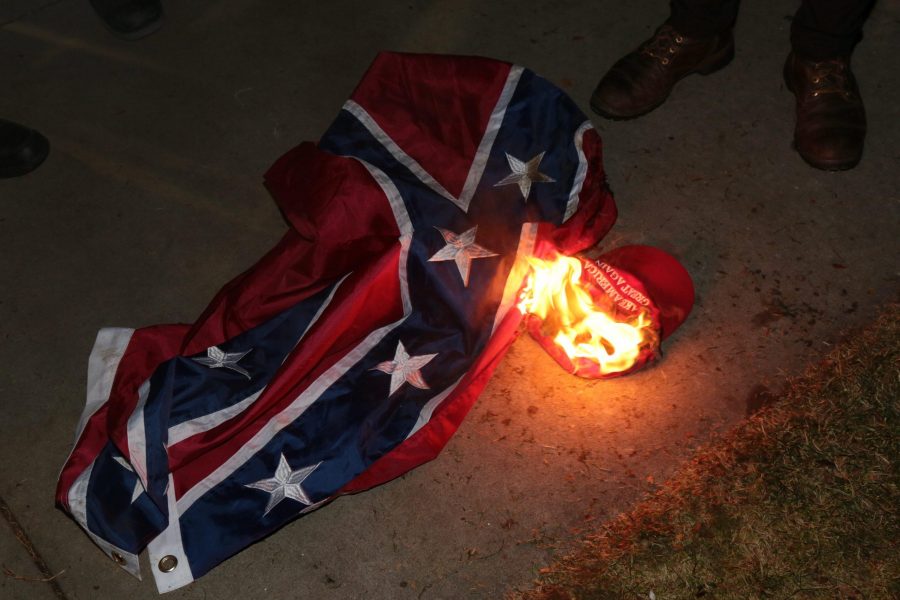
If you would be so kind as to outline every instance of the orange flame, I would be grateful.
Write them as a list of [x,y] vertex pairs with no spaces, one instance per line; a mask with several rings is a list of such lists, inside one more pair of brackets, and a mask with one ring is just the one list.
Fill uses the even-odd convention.
[[529,273],[517,307],[524,314],[533,314],[542,320],[542,334],[560,347],[571,360],[581,358],[597,363],[602,374],[620,373],[633,366],[646,346],[655,342],[656,335],[650,318],[644,311],[624,321],[614,319],[615,312],[611,299],[608,306],[600,306],[581,282],[582,262],[576,258],[559,255],[551,261],[528,256]]

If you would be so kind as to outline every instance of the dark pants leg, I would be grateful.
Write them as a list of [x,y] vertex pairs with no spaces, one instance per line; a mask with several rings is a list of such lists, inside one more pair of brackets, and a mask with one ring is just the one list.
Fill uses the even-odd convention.
[[849,57],[854,47],[862,37],[863,24],[874,4],[874,0],[804,0],[793,19],[791,30],[791,41],[793,52],[806,60],[820,61],[840,57]]
[[732,27],[736,19],[740,0],[671,0],[671,15],[668,21],[677,31],[689,37],[711,37]]
[[[791,41],[794,52],[804,58],[811,60],[824,60],[841,56],[847,57],[861,38],[863,24],[876,0],[803,0],[793,20],[791,31]],[[689,37],[711,37],[733,26],[738,12],[739,0],[671,0],[671,15],[668,21],[675,29]]]

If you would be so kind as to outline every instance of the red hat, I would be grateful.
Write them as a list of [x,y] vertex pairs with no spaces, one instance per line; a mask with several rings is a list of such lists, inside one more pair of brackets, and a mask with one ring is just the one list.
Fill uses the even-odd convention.
[[579,257],[582,264],[582,281],[598,305],[607,305],[617,315],[616,319],[625,322],[644,314],[649,318],[653,334],[645,342],[633,364],[623,371],[605,372],[598,363],[588,358],[571,358],[555,343],[552,333],[542,329],[543,321],[534,314],[526,315],[526,326],[530,333],[555,360],[568,371],[586,378],[603,378],[619,376],[638,370],[657,359],[659,355],[659,342],[673,333],[691,311],[694,300],[693,283],[686,269],[673,257],[664,251],[648,246],[633,245],[619,248],[593,259]]
[[621,272],[627,281],[629,275],[638,281],[646,291],[649,299],[658,311],[661,338],[665,339],[670,335],[684,322],[691,310],[695,299],[693,282],[688,272],[678,260],[666,252],[654,247],[642,245],[631,245],[616,249],[602,255],[592,262],[608,265]]

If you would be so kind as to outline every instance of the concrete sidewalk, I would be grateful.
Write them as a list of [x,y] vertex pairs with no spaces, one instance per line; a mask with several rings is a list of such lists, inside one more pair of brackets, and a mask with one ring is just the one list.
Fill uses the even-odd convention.
[[[838,342],[840,331],[867,323],[880,304],[897,298],[900,225],[900,72],[892,62],[900,49],[900,0],[879,1],[853,61],[870,117],[866,153],[859,168],[840,174],[813,171],[792,150],[793,98],[780,81],[794,1],[744,5],[737,29],[738,54],[731,67],[713,76],[688,78],[662,108],[634,122],[594,121],[605,141],[606,165],[621,216],[603,248],[638,242],[654,244],[681,256],[695,279],[699,299],[692,317],[665,346],[666,356],[655,368],[618,381],[584,381],[566,374],[526,336],[516,342],[458,433],[438,459],[377,490],[335,501],[231,559],[171,598],[498,598],[507,589],[524,586],[552,556],[548,544],[566,540],[627,508],[662,481],[713,432],[734,423],[778,393],[782,380]],[[567,90],[584,109],[595,81],[614,60],[649,35],[666,14],[665,2],[351,2],[168,1],[164,29],[139,43],[120,42],[107,33],[84,0],[13,0],[0,8],[0,116],[37,127],[52,141],[51,157],[26,178],[0,181],[0,418],[0,495],[43,559],[58,589],[46,582],[8,526],[0,525],[0,595],[4,598],[155,598],[153,578],[138,582],[117,568],[53,503],[53,491],[83,405],[87,357],[98,328],[192,321],[222,284],[254,262],[279,239],[285,227],[260,178],[276,157],[301,141],[319,138],[378,50],[477,54],[506,59],[531,68]]]

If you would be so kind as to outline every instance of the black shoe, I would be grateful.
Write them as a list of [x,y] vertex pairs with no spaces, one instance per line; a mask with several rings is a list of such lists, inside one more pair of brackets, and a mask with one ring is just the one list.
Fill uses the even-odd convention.
[[36,131],[12,122],[0,119],[0,178],[9,178],[22,176],[37,168],[46,158],[49,153],[49,143],[47,139]]
[[163,20],[163,12],[161,0],[90,0],[91,4],[106,26],[114,35],[127,40],[137,40],[153,33],[159,29]]
[[677,82],[688,75],[696,73],[706,75],[721,69],[731,61],[734,55],[734,39],[730,29],[720,34],[707,38],[690,38],[681,34],[666,22],[653,35],[635,50],[616,62],[606,75],[601,79],[591,97],[590,104],[593,110],[602,116],[613,119],[630,119],[646,114],[662,104],[668,97]]
[[862,155],[867,126],[864,106],[856,81],[850,68],[849,58],[839,58],[823,61],[807,61],[791,53],[788,57],[784,69],[785,85],[796,95],[796,121],[794,146],[803,159],[814,168],[832,171],[851,169],[858,164]]

